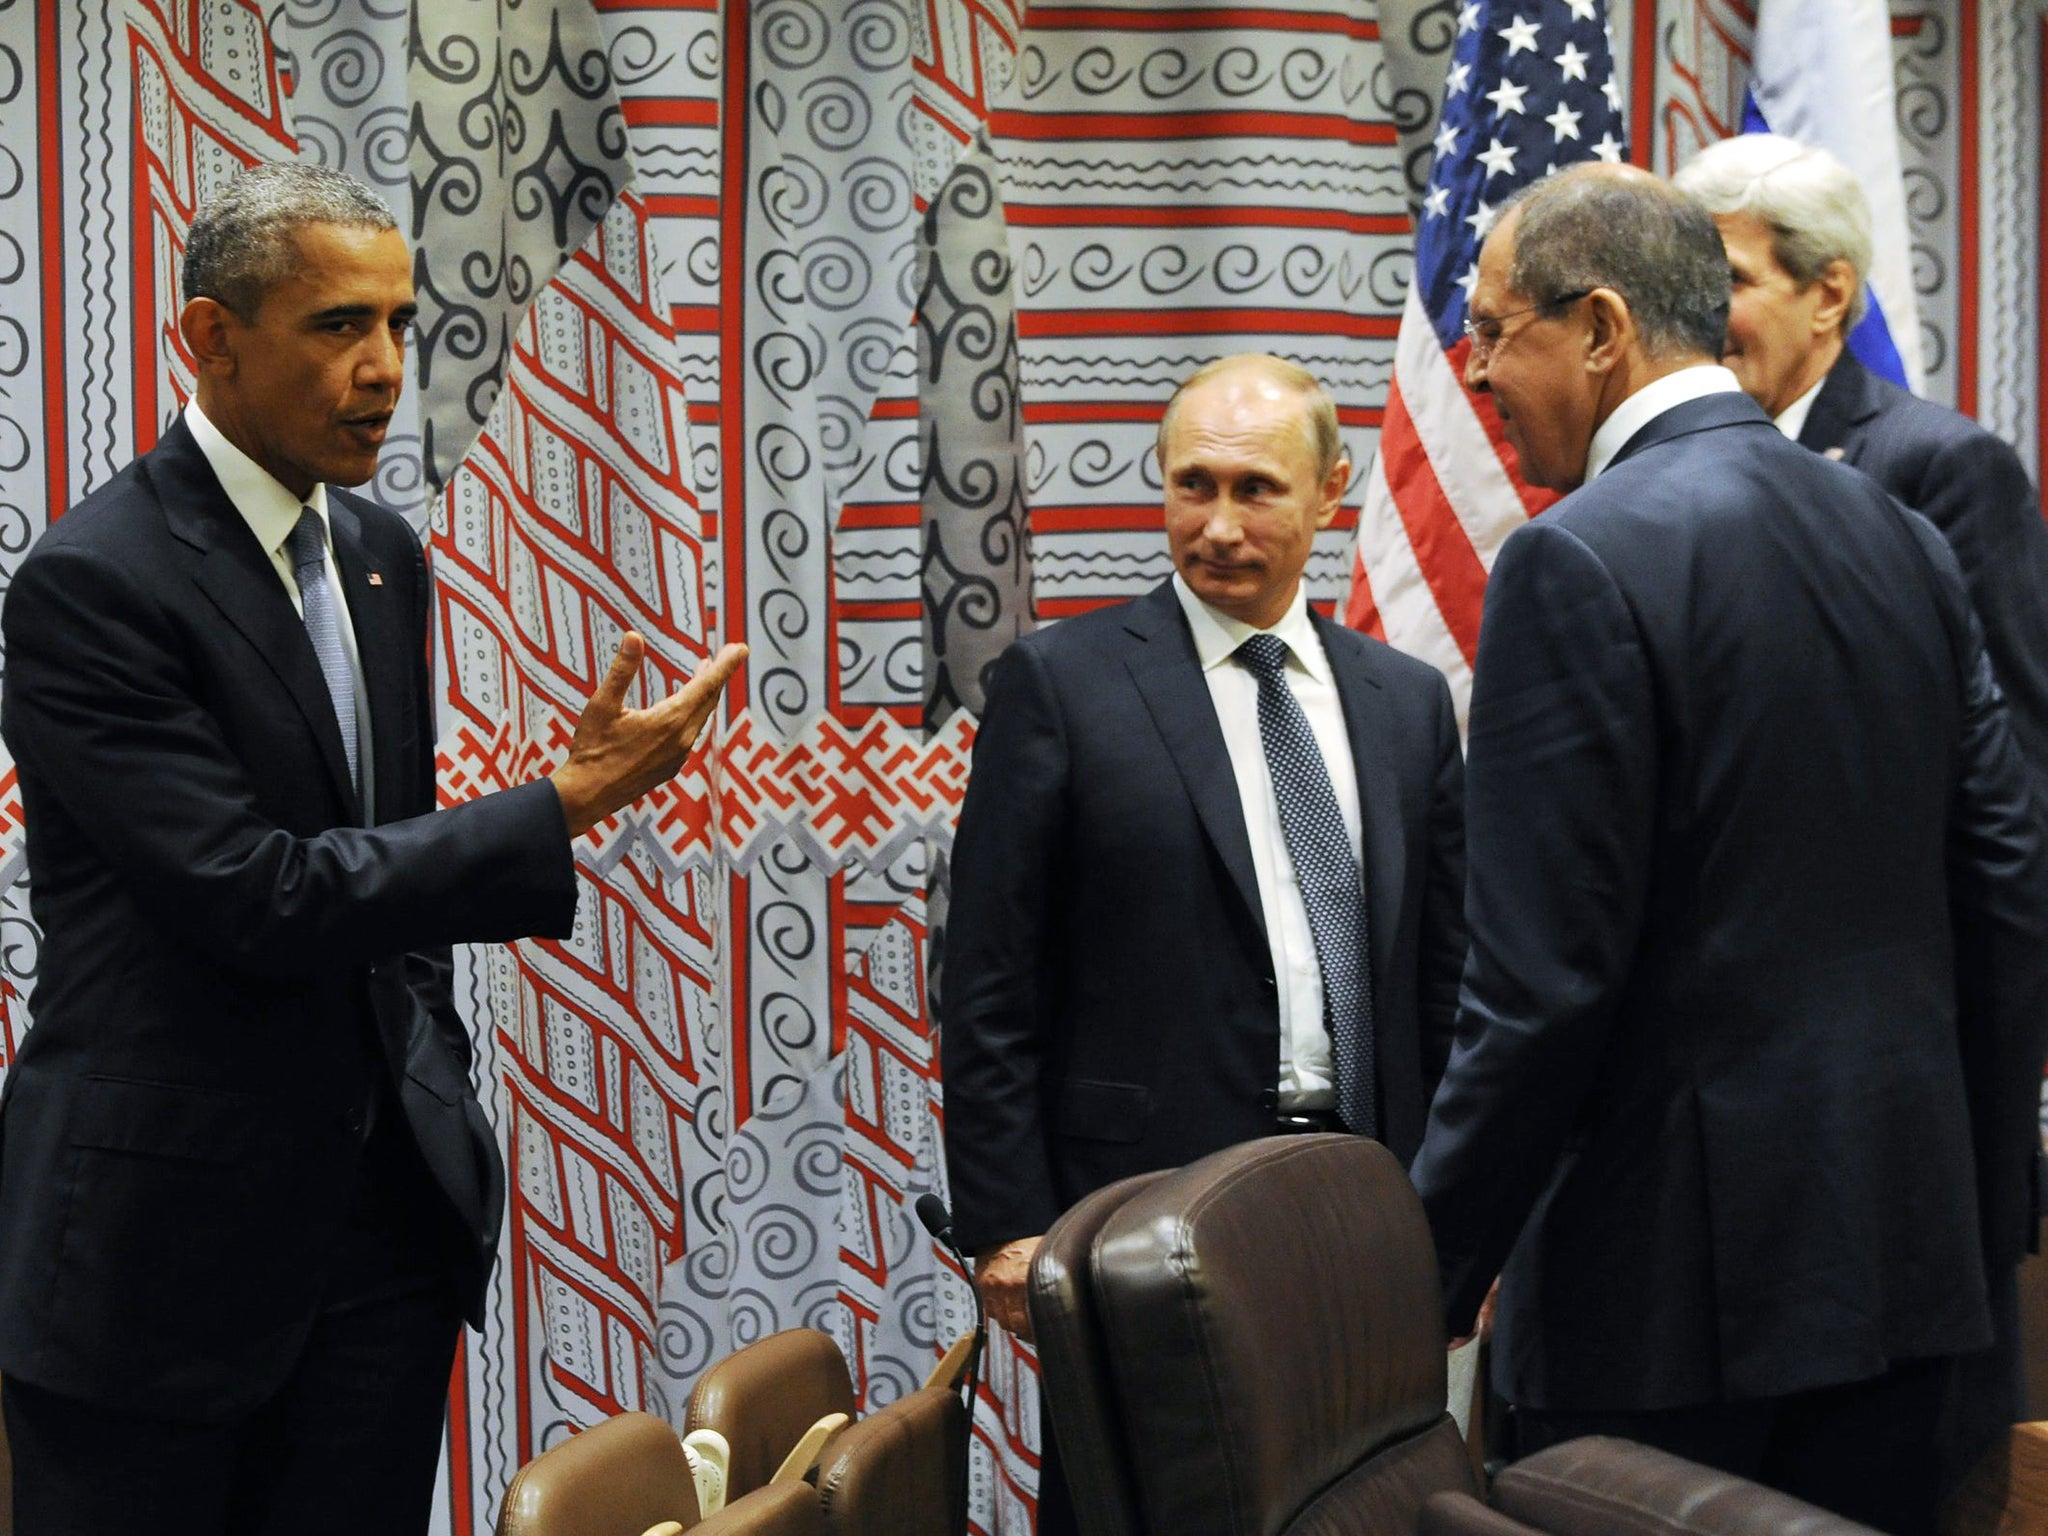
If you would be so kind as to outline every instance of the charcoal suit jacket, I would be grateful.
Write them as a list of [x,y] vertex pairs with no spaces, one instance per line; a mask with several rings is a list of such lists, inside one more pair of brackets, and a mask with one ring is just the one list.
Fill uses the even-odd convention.
[[2034,1112],[2024,1088],[2040,1079],[2048,1005],[2048,871],[2025,777],[1952,554],[1932,527],[1858,474],[1787,441],[1747,397],[1727,392],[1675,406],[1640,429],[1609,469],[1504,543],[1486,593],[1468,741],[1471,959],[1462,989],[1456,1041],[1413,1172],[1438,1243],[1452,1329],[1463,1331],[1505,1258],[1495,1336],[1496,1382],[1512,1401],[1555,1410],[1653,1409],[1774,1396],[1869,1377],[1904,1359],[1955,1353],[1987,1342],[1986,1264],[2010,1263],[2027,1237]]
[[[1133,1173],[1177,1165],[1273,1130],[1279,1051],[1277,988],[1237,783],[1188,624],[1169,581],[1136,601],[1065,621],[1017,642],[1001,657],[992,679],[956,840],[940,999],[945,1136],[957,1237],[970,1250],[1044,1232],[1061,1210],[1093,1189]],[[1412,1155],[1445,1057],[1463,951],[1462,767],[1456,722],[1444,678],[1425,664],[1319,618],[1315,626],[1332,665],[1357,773],[1383,1139],[1404,1161]]]
[[364,826],[329,695],[306,629],[270,562],[181,419],[155,447],[55,523],[24,562],[6,599],[4,729],[24,799],[33,914],[43,933],[34,1021],[0,1099],[0,1373],[48,1390],[193,1422],[235,1417],[271,1396],[291,1368],[320,1300],[374,1102],[402,1117],[433,1176],[449,1232],[449,1282],[476,1319],[500,1221],[503,1167],[468,1080],[469,1042],[450,1002],[448,944],[568,930],[576,898],[559,797],[542,781],[436,813],[427,574],[419,542],[401,518],[365,500],[330,490],[331,531],[369,696],[377,826]]
[[2048,796],[2048,519],[2017,455],[2008,444],[1967,417],[1880,380],[1844,348],[1818,393],[1797,441],[1802,445],[1849,463],[1938,527],[1955,555],[1983,630],[1991,666],[2012,711],[2013,727],[2040,792]]

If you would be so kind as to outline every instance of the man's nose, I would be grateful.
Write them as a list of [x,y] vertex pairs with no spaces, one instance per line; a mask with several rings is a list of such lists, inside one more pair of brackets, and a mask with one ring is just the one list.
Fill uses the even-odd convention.
[[362,388],[398,390],[403,382],[404,346],[399,336],[387,327],[379,327],[367,341],[357,361],[355,383]]

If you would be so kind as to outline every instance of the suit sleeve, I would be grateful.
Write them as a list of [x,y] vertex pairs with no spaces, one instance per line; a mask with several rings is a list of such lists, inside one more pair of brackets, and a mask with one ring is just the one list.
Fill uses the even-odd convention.
[[940,1004],[945,1138],[956,1236],[968,1252],[1046,1231],[1060,1211],[1046,1141],[1043,1077],[1051,1024],[1050,978],[1057,974],[1053,906],[1061,887],[1069,747],[1045,662],[1022,642],[1008,649],[993,671],[955,842]]
[[226,742],[183,655],[183,640],[167,615],[125,570],[89,551],[60,543],[25,562],[8,595],[4,616],[8,663],[4,704],[6,742],[148,916],[217,963],[252,974],[301,978],[437,945],[567,932],[575,909],[573,868],[559,798],[544,780],[374,829],[340,828],[297,837],[262,814],[247,768]]
[[2039,782],[2048,783],[2048,526],[2024,467],[2009,445],[1989,432],[1973,430],[1953,436],[1927,460],[1910,504],[1936,525],[1954,554],[1973,609],[1982,623],[1985,650],[2012,712],[2014,730],[2024,760]]
[[1426,1098],[1435,1094],[1453,1046],[1460,984],[1467,957],[1465,833],[1465,764],[1454,708],[1447,684],[1439,676],[1436,706],[1436,762],[1428,824],[1429,866],[1425,885],[1420,950],[1422,973],[1419,991],[1423,1087]]
[[1472,942],[1452,1052],[1413,1171],[1438,1247],[1451,1331],[1465,1334],[1584,1107],[1597,1073],[1641,923],[1657,788],[1653,706],[1647,661],[1632,617],[1606,569],[1590,549],[1562,526],[1534,522],[1504,544],[1489,583],[1476,668],[1467,759],[1468,917]]
[[2039,1115],[2044,1056],[2048,1056],[2048,834],[2035,780],[2026,770],[1974,613],[1963,599],[1960,574],[1949,550],[1922,527],[1918,530],[1956,636],[1964,705],[1948,837],[1947,866],[1957,981],[1958,1041],[1970,1111],[1987,1266],[1995,1273],[2009,1268],[2032,1243],[2034,1166],[2040,1145]]

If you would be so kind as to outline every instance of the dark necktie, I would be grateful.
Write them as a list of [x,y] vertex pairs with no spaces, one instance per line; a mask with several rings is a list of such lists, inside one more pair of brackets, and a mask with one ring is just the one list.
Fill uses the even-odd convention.
[[1353,1132],[1376,1137],[1376,1066],[1362,871],[1351,851],[1332,782],[1309,721],[1285,679],[1286,641],[1268,633],[1247,638],[1234,655],[1257,679],[1260,732],[1285,839],[1304,902],[1322,979],[1323,1021],[1331,1039],[1339,1118]]
[[326,544],[321,520],[315,509],[305,507],[287,542],[303,610],[304,622],[325,679],[337,719],[352,784],[360,791],[355,685],[342,632],[338,604],[326,576]]

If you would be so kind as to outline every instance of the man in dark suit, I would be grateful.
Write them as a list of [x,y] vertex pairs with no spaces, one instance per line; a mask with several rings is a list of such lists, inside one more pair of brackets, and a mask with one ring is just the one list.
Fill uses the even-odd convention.
[[2008,444],[1967,417],[1875,377],[1852,353],[1847,340],[1866,312],[1864,279],[1871,262],[1870,213],[1854,174],[1825,151],[1770,134],[1748,134],[1711,144],[1673,178],[1712,212],[1728,253],[1733,291],[1724,359],[1749,395],[1798,443],[1857,468],[1942,531],[1962,570],[1997,679],[2012,711],[2014,729],[2037,785],[2048,788],[2048,523],[2022,463]]
[[1641,171],[1591,165],[1558,174],[1509,203],[1483,249],[1470,301],[1468,385],[1492,393],[1529,479],[1573,494],[1503,544],[1487,592],[1468,739],[1471,953],[1452,1053],[1413,1172],[1436,1232],[1452,1331],[1464,1331],[1497,1273],[1496,1382],[1516,1408],[1523,1450],[1584,1432],[1618,1433],[1748,1475],[1890,1530],[1932,1529],[1934,1425],[1949,1357],[1987,1342],[1986,1265],[2010,1264],[2026,1234],[2034,1111],[2012,1085],[2041,1070],[2048,1005],[2048,869],[2022,769],[1953,558],[1934,530],[1853,471],[1795,447],[1718,364],[1728,296],[1726,257],[1704,208]]
[[413,296],[406,242],[374,195],[340,174],[284,164],[243,175],[199,212],[185,257],[182,332],[197,366],[197,396],[155,447],[56,522],[23,564],[7,598],[4,729],[24,797],[34,912],[44,934],[31,1030],[0,1101],[0,1359],[18,1531],[393,1532],[425,1529],[459,1319],[478,1319],[500,1219],[503,1166],[469,1081],[470,1046],[451,1000],[449,944],[569,931],[576,899],[570,840],[679,769],[741,651],[730,647],[677,694],[644,712],[622,708],[642,647],[629,636],[555,776],[436,812],[428,578],[419,543],[400,517],[332,487],[369,479],[399,390]]
[[[1233,357],[1195,374],[1169,404],[1158,439],[1174,577],[1137,601],[1066,621],[1016,643],[999,662],[991,684],[956,842],[941,1006],[946,1142],[957,1231],[994,1316],[1028,1337],[1023,1281],[1039,1237],[1066,1206],[1103,1184],[1280,1130],[1346,1128],[1377,1136],[1405,1160],[1412,1156],[1445,1054],[1464,946],[1460,753],[1450,694],[1434,669],[1310,613],[1300,583],[1316,530],[1333,519],[1349,476],[1330,399],[1307,373],[1275,358]],[[1060,1498],[1058,1477],[1045,1475],[1041,1497]]]
[[[1750,133],[1708,146],[1673,179],[1712,212],[1728,253],[1732,292],[1725,362],[1787,437],[1860,470],[1939,528],[1958,561],[2040,805],[2048,808],[2048,524],[2020,459],[2007,443],[1961,414],[1920,398],[1870,373],[1847,345],[1865,310],[1864,274],[1871,268],[1870,212],[1854,174],[1825,151],[1772,135]],[[1990,1443],[2026,1414],[2015,1273],[2008,1269],[1991,1277],[1996,1342],[1960,1360],[1943,1433],[1952,1477],[1964,1475]]]

